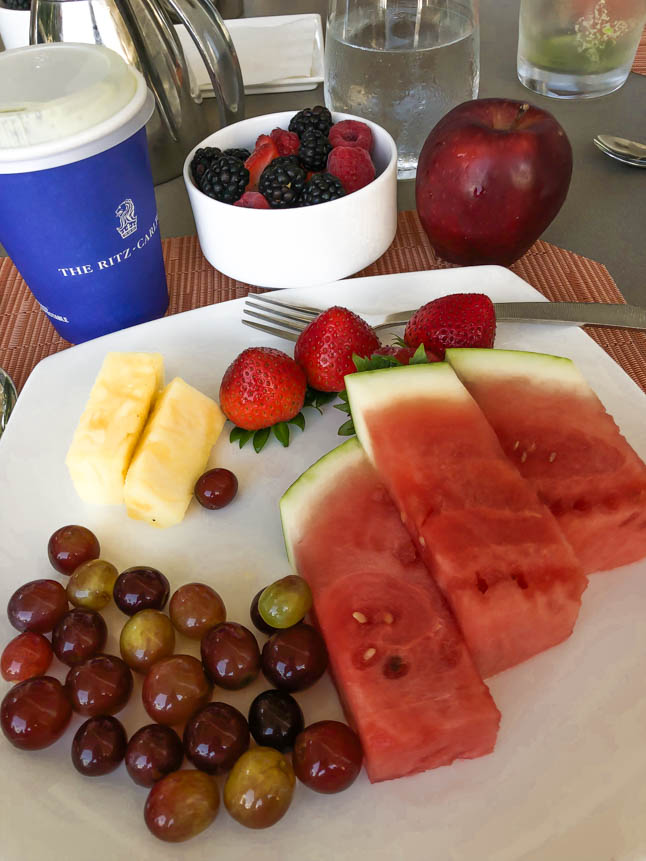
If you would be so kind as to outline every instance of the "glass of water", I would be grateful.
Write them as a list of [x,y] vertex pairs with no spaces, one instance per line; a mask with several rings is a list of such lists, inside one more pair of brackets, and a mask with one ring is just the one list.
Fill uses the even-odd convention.
[[613,92],[623,85],[631,68],[646,20],[646,0],[521,0],[520,11],[517,68],[519,80],[528,88],[543,95],[568,99],[597,97]]
[[353,114],[375,122],[389,131],[398,146],[398,178],[414,178],[421,148],[429,132],[445,113],[460,103],[477,97],[479,82],[479,38],[477,0],[330,0],[325,52],[325,102],[331,110]]

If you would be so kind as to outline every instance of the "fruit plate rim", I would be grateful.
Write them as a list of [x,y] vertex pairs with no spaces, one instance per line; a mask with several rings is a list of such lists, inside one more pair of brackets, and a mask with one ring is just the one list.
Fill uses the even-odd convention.
[[[646,824],[641,813],[646,802],[646,752],[640,744],[646,711],[640,683],[646,668],[646,562],[591,578],[576,631],[567,642],[489,681],[503,718],[497,748],[491,756],[371,787],[364,772],[350,789],[337,796],[318,796],[299,785],[292,808],[276,827],[259,833],[240,828],[223,810],[208,831],[178,849],[156,841],[147,833],[141,816],[146,792],[129,781],[123,767],[98,781],[78,776],[69,761],[69,746],[78,718],[60,742],[37,754],[20,753],[3,740],[0,745],[0,831],[3,835],[3,861],[27,861],[50,846],[48,858],[85,861],[89,844],[95,861],[137,853],[141,859],[204,859],[213,845],[229,860],[289,858],[294,846],[309,861],[392,858],[512,861],[632,860],[646,854]],[[239,499],[221,512],[207,512],[192,503],[183,525],[159,532],[127,519],[122,510],[87,507],[74,496],[63,462],[67,444],[105,352],[111,349],[159,350],[165,355],[167,379],[177,374],[215,397],[224,368],[241,349],[254,343],[291,351],[291,346],[241,325],[242,298],[156,320],[61,352],[41,361],[27,381],[0,444],[0,524],[0,600],[5,601],[22,581],[56,576],[46,560],[46,540],[62,523],[81,522],[96,531],[105,551],[120,570],[134,564],[151,564],[168,574],[173,588],[195,579],[210,582],[222,593],[231,618],[248,625],[248,604],[259,587],[288,572],[278,516],[278,496],[315,459],[343,441],[335,432],[345,417],[328,405],[322,417],[309,409],[305,435],[296,429],[288,450],[273,440],[260,455],[229,445],[226,430],[213,451],[211,462],[234,470],[240,481]],[[281,291],[281,299],[317,305],[343,304],[371,319],[453,292],[486,292],[496,301],[534,300],[545,298],[509,270],[491,266],[355,278],[329,285]],[[496,346],[549,352],[574,358],[640,455],[646,457],[646,402],[643,392],[590,337],[573,325],[501,323]],[[326,678],[298,696],[308,721],[343,716],[330,681]],[[129,733],[148,720],[138,701],[139,679],[133,700],[120,715]],[[245,711],[253,696],[268,686],[260,681],[246,691],[213,694]],[[114,607],[105,613],[111,632],[106,651],[117,654],[116,624],[126,619]],[[0,622],[2,646],[15,634],[4,617]],[[177,651],[196,651],[179,638]],[[0,681],[1,696],[10,686]]]

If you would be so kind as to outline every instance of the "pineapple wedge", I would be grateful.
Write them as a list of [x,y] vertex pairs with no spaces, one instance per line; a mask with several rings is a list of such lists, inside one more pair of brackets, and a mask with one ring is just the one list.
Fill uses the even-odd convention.
[[66,458],[66,463],[77,493],[86,502],[98,504],[122,504],[125,477],[136,445],[157,394],[163,385],[163,357],[157,353],[108,353],[92,388],[87,404],[78,424]]
[[181,522],[191,499],[195,483],[205,469],[211,450],[219,435],[226,419],[215,402],[179,378],[175,378],[168,384],[159,397],[139,442],[126,477],[124,495],[128,517],[145,521],[158,528],[165,528]]

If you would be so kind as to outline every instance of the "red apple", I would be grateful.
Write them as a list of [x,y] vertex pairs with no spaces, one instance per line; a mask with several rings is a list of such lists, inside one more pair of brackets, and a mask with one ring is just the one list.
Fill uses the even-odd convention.
[[496,264],[508,266],[520,257],[544,231],[559,211],[567,195],[572,171],[572,149],[564,130],[551,114],[527,103],[501,99],[481,99],[463,103],[445,115],[431,131],[421,151],[416,177],[416,203],[418,215],[434,249],[445,260],[463,265]]

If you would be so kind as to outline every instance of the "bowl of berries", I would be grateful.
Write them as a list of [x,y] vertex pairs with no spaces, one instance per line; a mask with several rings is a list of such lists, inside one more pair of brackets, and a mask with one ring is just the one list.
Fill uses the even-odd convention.
[[212,266],[228,276],[253,285],[272,288],[308,286],[339,280],[359,271],[383,255],[395,237],[397,217],[396,188],[396,146],[390,134],[376,124],[318,106],[298,112],[283,112],[260,116],[228,126],[207,137],[189,153],[184,166],[184,176],[202,251]]

